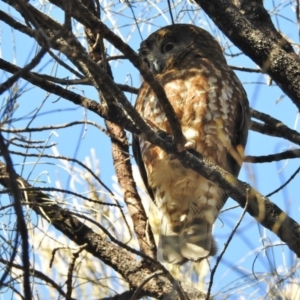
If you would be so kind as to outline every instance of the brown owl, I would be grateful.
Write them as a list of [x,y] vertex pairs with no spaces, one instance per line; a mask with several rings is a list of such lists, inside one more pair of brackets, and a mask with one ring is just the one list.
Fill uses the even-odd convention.
[[[249,106],[246,94],[239,80],[226,62],[220,46],[208,32],[195,26],[186,24],[178,24],[165,27],[153,33],[142,43],[139,51],[140,55],[161,84],[180,122],[183,133],[187,141],[186,148],[197,152],[236,176],[239,172],[242,160],[240,155],[246,144],[249,120]],[[133,136],[133,152],[148,191],[162,215],[158,251],[158,260],[180,265],[188,260],[198,261],[216,253],[216,246],[212,236],[212,227],[221,209],[228,197],[218,186],[190,169],[183,167],[181,163],[158,147],[144,140],[142,136]],[[164,112],[151,88],[144,82],[140,88],[136,103],[136,109],[150,125],[172,134]]]

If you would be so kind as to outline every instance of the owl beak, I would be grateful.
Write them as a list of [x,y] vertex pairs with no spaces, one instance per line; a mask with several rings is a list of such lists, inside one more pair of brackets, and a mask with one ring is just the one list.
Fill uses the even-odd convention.
[[159,59],[155,59],[153,62],[152,66],[153,70],[150,70],[154,73],[161,73],[163,70],[164,66],[163,61]]

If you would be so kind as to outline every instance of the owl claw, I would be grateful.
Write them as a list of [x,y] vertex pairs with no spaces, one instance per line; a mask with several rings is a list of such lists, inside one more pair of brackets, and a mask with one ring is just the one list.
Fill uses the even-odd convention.
[[195,149],[196,147],[195,141],[194,140],[190,140],[186,142],[184,146],[184,148],[188,150],[189,149]]

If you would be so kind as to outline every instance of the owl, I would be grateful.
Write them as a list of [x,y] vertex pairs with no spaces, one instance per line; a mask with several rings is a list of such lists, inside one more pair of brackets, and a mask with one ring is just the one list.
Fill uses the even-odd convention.
[[[152,34],[141,43],[139,54],[165,90],[167,97],[175,112],[186,140],[185,148],[191,152],[197,151],[204,157],[237,177],[241,166],[243,150],[247,139],[249,119],[249,106],[246,94],[239,80],[226,62],[221,48],[215,39],[205,30],[195,26],[186,24],[177,24],[162,28]],[[188,261],[199,261],[216,254],[216,245],[212,235],[212,227],[221,209],[228,197],[224,191],[212,182],[190,169],[186,168],[176,159],[148,141],[142,136],[133,136],[133,153],[139,168],[142,177],[149,194],[157,206],[161,216],[158,249],[158,260],[174,264],[182,264]],[[138,94],[135,107],[144,119],[155,130],[159,129],[172,134],[166,115],[154,93],[147,83],[143,82]]]

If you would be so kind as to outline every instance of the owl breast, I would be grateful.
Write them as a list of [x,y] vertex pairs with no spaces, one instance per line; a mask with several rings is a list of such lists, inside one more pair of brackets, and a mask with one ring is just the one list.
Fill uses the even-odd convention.
[[[208,63],[200,69],[193,68],[188,70],[176,71],[171,71],[157,77],[166,91],[166,94],[181,124],[182,131],[188,141],[193,145],[195,150],[230,172],[233,172],[228,165],[226,157],[231,147],[232,141],[234,140],[236,122],[239,116],[235,113],[242,104],[238,101],[232,101],[232,98],[240,99],[244,99],[244,91],[234,77],[229,80],[224,79],[228,77],[226,70],[220,71]],[[162,130],[172,134],[171,129],[164,112],[154,94],[145,83],[146,91],[143,96],[144,101],[136,104],[137,109],[149,124],[153,123]],[[141,148],[142,156],[146,155],[147,146]],[[162,151],[157,147],[149,147],[157,150],[158,154]],[[163,156],[167,154],[159,154]],[[157,159],[165,159],[161,157]]]

